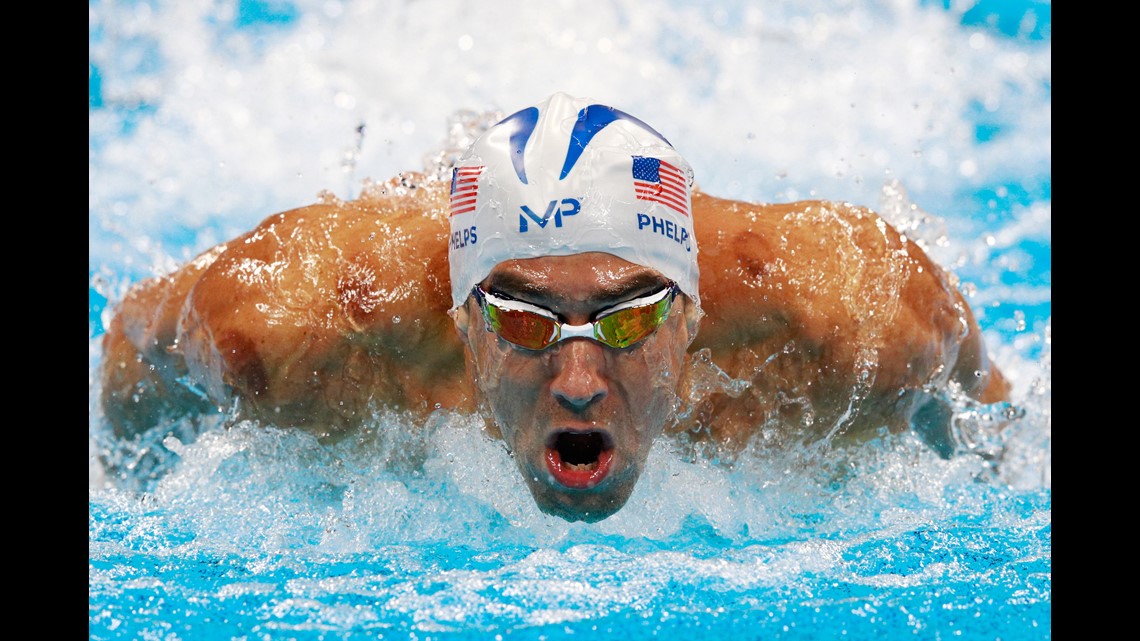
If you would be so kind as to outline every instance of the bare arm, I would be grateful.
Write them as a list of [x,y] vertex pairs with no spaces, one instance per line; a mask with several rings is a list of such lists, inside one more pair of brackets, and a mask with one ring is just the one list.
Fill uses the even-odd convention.
[[776,426],[786,434],[859,440],[882,426],[896,432],[910,427],[917,411],[931,398],[929,392],[954,380],[970,396],[983,402],[1003,400],[1009,385],[988,359],[974,316],[946,273],[921,250],[871,211],[848,204],[815,201],[763,206],[697,195],[692,202],[701,252],[702,296],[706,315],[692,350],[707,348],[714,362],[732,376],[750,382],[743,395],[715,394],[703,399],[695,414],[715,437],[739,443],[746,442],[759,427]]
[[[237,403],[241,417],[306,428],[324,435],[367,421],[373,407],[407,408],[425,415],[438,406],[462,408],[470,404],[460,345],[445,311],[449,302],[446,257],[446,218],[437,216],[439,193],[425,190],[405,197],[379,196],[352,202],[314,205],[271,216],[250,232],[169,277],[140,284],[121,305],[105,339],[104,405],[108,419],[122,432],[139,431],[177,410],[185,413]],[[131,407],[126,391],[140,385],[148,388],[148,403]],[[207,404],[173,381],[180,377],[206,393]]]
[[128,437],[141,432],[161,421],[209,411],[214,406],[185,384],[187,371],[177,345],[178,327],[182,306],[188,292],[214,260],[226,250],[223,243],[205,252],[172,274],[148,279],[135,285],[118,306],[103,338],[103,355],[101,363],[102,392],[101,405],[105,416],[117,437]]

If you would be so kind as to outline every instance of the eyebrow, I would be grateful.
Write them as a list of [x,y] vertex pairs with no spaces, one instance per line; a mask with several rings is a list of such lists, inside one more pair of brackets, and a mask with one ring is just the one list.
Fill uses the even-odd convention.
[[[547,308],[551,303],[561,301],[564,297],[551,292],[546,283],[533,281],[520,274],[513,272],[502,272],[490,275],[483,286],[485,290],[506,298],[512,298]],[[615,304],[650,293],[667,285],[669,281],[663,276],[647,269],[608,285],[601,285],[591,300],[595,301],[600,305]]]

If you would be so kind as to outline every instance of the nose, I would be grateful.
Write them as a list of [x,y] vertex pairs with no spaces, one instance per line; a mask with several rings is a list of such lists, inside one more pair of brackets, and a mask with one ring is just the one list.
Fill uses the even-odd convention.
[[576,410],[583,410],[608,395],[608,383],[604,373],[605,365],[605,347],[592,339],[575,338],[563,342],[557,346],[551,356],[552,379],[550,383],[550,391],[563,406]]

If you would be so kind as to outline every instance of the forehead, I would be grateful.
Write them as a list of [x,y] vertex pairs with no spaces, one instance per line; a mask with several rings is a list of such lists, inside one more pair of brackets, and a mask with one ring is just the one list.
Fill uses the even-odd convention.
[[525,295],[537,304],[551,300],[594,301],[628,296],[663,286],[668,280],[658,271],[603,252],[588,252],[580,254],[509,260],[496,265],[482,284],[507,294]]

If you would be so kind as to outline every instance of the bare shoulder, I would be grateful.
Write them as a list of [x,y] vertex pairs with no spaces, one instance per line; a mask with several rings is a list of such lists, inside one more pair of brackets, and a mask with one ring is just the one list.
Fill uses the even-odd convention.
[[721,342],[752,342],[790,325],[795,326],[799,338],[820,341],[844,325],[897,313],[901,300],[897,290],[916,278],[929,286],[941,287],[943,273],[935,268],[923,252],[869,209],[846,203],[823,201],[803,201],[780,204],[744,203],[699,194],[692,199],[700,256],[702,298],[707,317],[698,340]]
[[439,389],[432,381],[450,381],[452,372],[462,372],[462,352],[446,312],[448,304],[446,193],[437,184],[407,189],[398,178],[374,188],[357,200],[324,202],[269,216],[250,232],[236,239],[206,268],[188,293],[179,324],[180,348],[191,376],[214,399],[240,399],[247,415],[312,426],[318,431],[354,424],[375,404],[420,406],[437,400]]
[[[271,318],[310,324],[331,314],[352,329],[363,331],[378,323],[399,323],[421,311],[446,309],[447,294],[446,215],[440,199],[440,189],[432,187],[395,191],[392,180],[353,201],[327,201],[266,217],[255,229],[231,242],[226,252],[215,260],[194,290],[195,305],[206,306],[214,298],[226,299],[236,286],[240,295],[264,300],[259,311]],[[228,306],[234,301],[218,300]]]
[[973,314],[956,288],[953,276],[938,265],[917,245],[868,208],[842,202],[807,201],[779,204],[753,204],[696,194],[692,201],[700,254],[702,304],[706,315],[692,349],[708,348],[715,363],[734,377],[751,381],[750,395],[739,401],[721,400],[715,411],[723,418],[737,409],[744,416],[793,412],[787,421],[829,424],[848,413],[854,401],[861,406],[856,414],[863,423],[903,429],[925,390],[955,378],[971,396],[997,400],[1004,380],[989,363]]
[[954,311],[956,303],[948,273],[932,262],[922,249],[868,208],[842,202],[804,201],[781,204],[753,204],[701,196],[693,199],[700,254],[702,297],[714,339],[724,330],[740,331],[739,324],[754,325],[755,311],[781,324],[794,323],[803,338],[823,340],[836,332],[870,325],[882,328],[899,320],[899,315],[920,307],[924,311]]
[[446,187],[417,177],[400,176],[369,188],[361,198],[347,202],[333,199],[269,216],[247,233],[207,251],[169,275],[137,283],[118,306],[104,338],[103,407],[118,434],[141,432],[162,419],[201,412],[237,402],[245,417],[305,427],[322,434],[357,424],[377,405],[429,409],[439,406],[464,407],[469,399],[463,376],[462,348],[446,313],[450,300],[447,261]]

